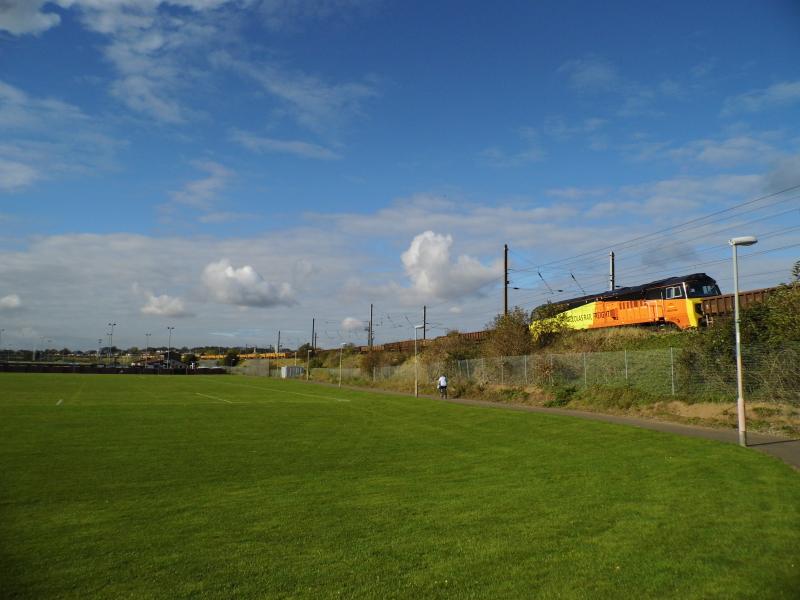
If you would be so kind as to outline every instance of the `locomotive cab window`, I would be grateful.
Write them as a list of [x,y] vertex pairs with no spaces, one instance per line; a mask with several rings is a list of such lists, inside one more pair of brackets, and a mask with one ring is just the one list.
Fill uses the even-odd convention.
[[703,297],[720,295],[721,293],[718,286],[714,284],[687,283],[687,292],[689,297]]
[[683,296],[681,286],[673,286],[675,287],[670,287],[666,289],[666,299],[670,299],[679,298]]

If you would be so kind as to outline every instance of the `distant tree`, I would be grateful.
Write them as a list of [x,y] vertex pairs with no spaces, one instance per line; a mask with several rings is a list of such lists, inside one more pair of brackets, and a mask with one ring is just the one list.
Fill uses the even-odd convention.
[[181,356],[181,362],[185,364],[189,365],[193,363],[197,363],[198,359],[197,355],[193,353],[186,353]]
[[236,366],[239,361],[239,352],[235,349],[231,348],[226,352],[222,362],[224,366]]
[[528,316],[525,310],[517,306],[505,314],[497,315],[492,324],[489,325],[487,338],[484,343],[484,351],[487,356],[519,356],[529,354],[533,348],[533,343]]
[[793,280],[793,283],[800,283],[800,260],[797,260],[799,261],[795,262],[792,268],[791,272]]

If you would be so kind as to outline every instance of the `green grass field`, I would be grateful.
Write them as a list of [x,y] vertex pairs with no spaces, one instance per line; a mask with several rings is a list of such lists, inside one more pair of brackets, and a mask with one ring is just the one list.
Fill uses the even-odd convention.
[[129,598],[232,597],[311,598],[796,598],[800,585],[800,475],[774,459],[737,446],[576,419],[446,403],[258,378],[0,374],[0,598]]

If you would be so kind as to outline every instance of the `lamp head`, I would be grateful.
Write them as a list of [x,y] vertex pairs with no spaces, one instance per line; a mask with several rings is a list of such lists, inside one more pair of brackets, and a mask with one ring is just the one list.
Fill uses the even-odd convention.
[[758,239],[754,236],[744,236],[740,237],[731,238],[728,243],[732,246],[749,246],[757,243]]

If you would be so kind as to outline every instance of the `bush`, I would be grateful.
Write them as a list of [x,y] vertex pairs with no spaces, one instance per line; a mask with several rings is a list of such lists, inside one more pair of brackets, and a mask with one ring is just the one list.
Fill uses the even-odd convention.
[[546,402],[543,406],[550,407],[562,407],[567,405],[575,396],[577,392],[577,386],[554,386],[552,390],[554,398]]

